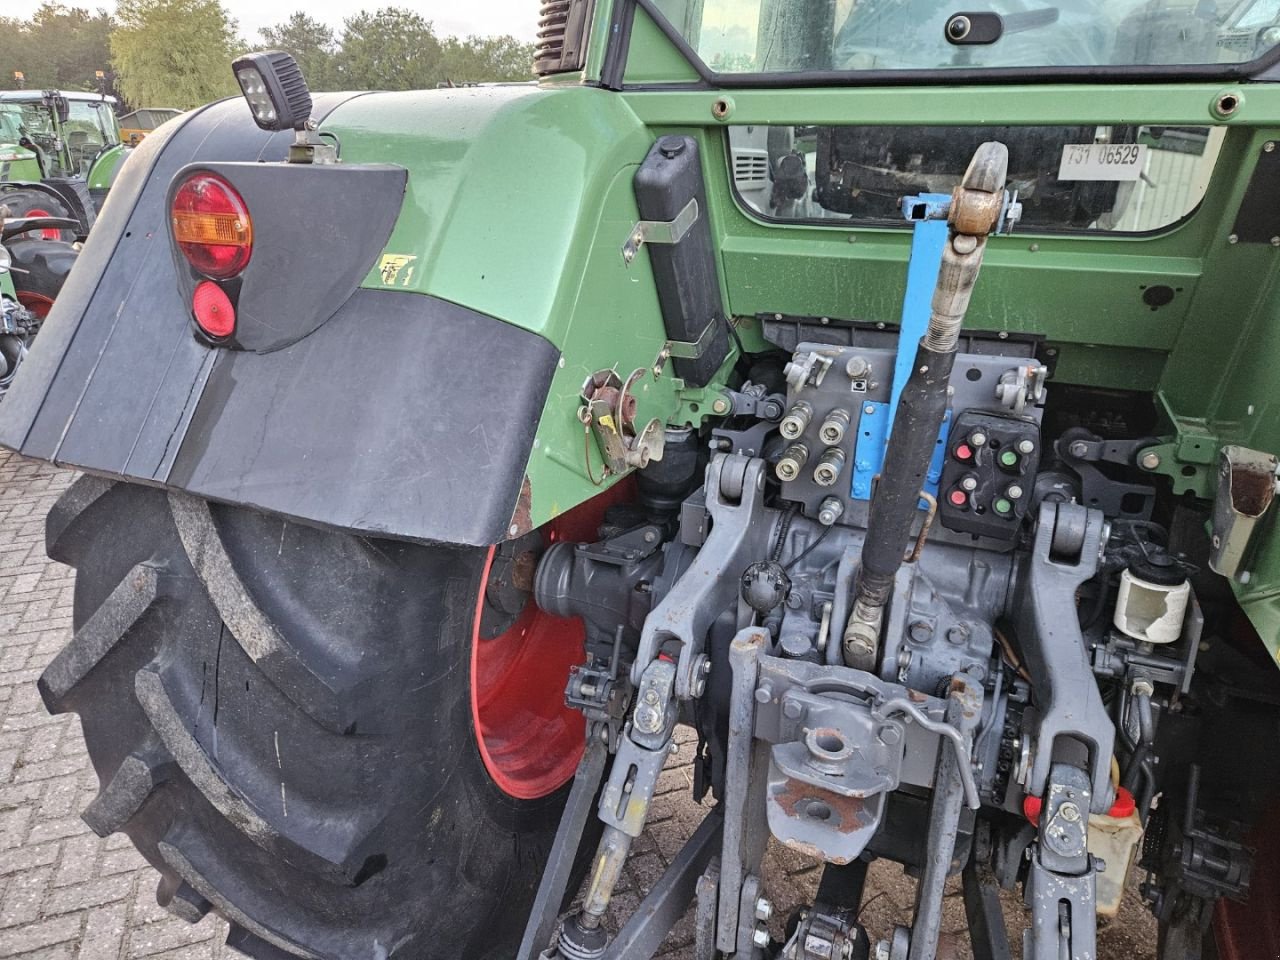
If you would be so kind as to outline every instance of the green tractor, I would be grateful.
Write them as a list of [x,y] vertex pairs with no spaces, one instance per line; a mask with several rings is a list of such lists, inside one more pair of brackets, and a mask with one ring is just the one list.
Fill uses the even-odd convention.
[[66,240],[87,235],[128,152],[115,112],[115,98],[103,94],[48,90],[36,91],[0,91],[0,196],[16,214],[74,219],[79,226],[65,234]]
[[[158,901],[188,921],[220,913],[233,947],[258,960],[598,960],[651,958],[682,916],[697,960],[933,960],[950,896],[962,897],[975,958],[1089,960],[1143,943],[1158,960],[1256,960],[1277,955],[1280,890],[1280,541],[1274,504],[1280,456],[1280,46],[1228,57],[1213,4],[1134,1],[956,6],[921,0],[546,0],[533,85],[313,96],[287,53],[248,54],[232,65],[243,94],[169,122],[138,145],[3,408],[0,444],[85,473],[47,517],[48,554],[77,569],[73,639],[38,681],[49,710],[78,713],[102,788],[83,816],[100,836],[123,830],[159,873]],[[643,894],[620,886],[628,854],[671,823],[649,824],[678,724],[695,730],[692,792],[707,814]],[[863,888],[873,860],[903,864],[916,886],[912,923],[868,933]],[[797,902],[767,843],[821,867],[820,882]],[[1148,945],[1117,911],[1139,880],[1160,932]]]

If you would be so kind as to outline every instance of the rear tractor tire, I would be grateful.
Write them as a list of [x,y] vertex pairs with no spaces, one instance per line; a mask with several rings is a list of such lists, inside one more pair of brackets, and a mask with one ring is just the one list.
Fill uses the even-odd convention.
[[102,789],[83,817],[99,836],[123,830],[159,873],[159,903],[193,923],[212,910],[230,920],[229,944],[260,960],[300,957],[340,960],[505,960],[514,956],[582,747],[583,719],[563,709],[564,671],[543,666],[552,688],[526,689],[534,665],[581,654],[582,626],[529,609],[502,623],[499,636],[484,638],[480,626],[495,551],[372,540],[150,488],[83,477],[63,496],[46,521],[49,556],[77,568],[73,639],[38,682],[49,710],[78,712]]
[[[53,217],[80,220],[65,201],[53,193],[42,190],[16,188],[0,192],[0,204],[8,208],[12,218]],[[77,239],[75,230],[52,227],[17,235],[10,243],[19,243],[31,239],[59,240],[70,243]]]

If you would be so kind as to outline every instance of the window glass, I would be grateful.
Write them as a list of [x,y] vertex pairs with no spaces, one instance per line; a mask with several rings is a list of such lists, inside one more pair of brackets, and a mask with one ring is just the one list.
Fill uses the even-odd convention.
[[953,127],[879,126],[804,127],[739,125],[729,129],[733,181],[739,201],[755,214],[783,221],[851,222],[902,225],[901,197],[927,193],[948,194],[955,187],[978,144],[994,138],[1010,147],[1009,185],[1024,206],[1020,228],[1145,232],[1171,226],[1193,211],[1204,196],[1222,140],[1223,128],[1134,126],[1116,127]]
[[884,70],[1001,67],[1072,67],[1114,65],[1200,65],[1250,61],[1280,43],[1280,2],[1269,0],[1111,0],[992,0],[976,5],[958,0],[654,0],[659,10],[712,70],[721,73],[782,73],[815,70]]

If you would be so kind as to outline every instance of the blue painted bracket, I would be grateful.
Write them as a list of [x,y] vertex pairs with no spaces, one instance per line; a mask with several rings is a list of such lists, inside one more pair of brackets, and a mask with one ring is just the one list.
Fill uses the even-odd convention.
[[950,194],[923,194],[902,198],[903,217],[914,223],[912,244],[908,263],[906,292],[904,296],[898,345],[890,403],[890,424],[895,414],[900,396],[910,375],[917,347],[927,328],[931,311],[931,305],[949,229],[946,218],[951,202]]
[[[855,447],[854,468],[852,477],[851,498],[857,500],[871,499],[873,478],[881,472],[891,421],[888,404],[880,402],[862,402]],[[936,497],[945,459],[946,440],[949,435],[952,412],[949,408],[945,414],[926,477],[925,490]],[[919,508],[926,509],[928,504],[922,500]]]
[[[922,194],[902,198],[901,209],[904,218],[914,223],[913,234],[890,399],[888,403],[864,402],[859,420],[851,494],[854,499],[870,500],[872,480],[881,470],[890,431],[901,394],[910,376],[918,344],[928,326],[932,299],[948,234],[947,216],[952,199],[950,194]],[[926,489],[935,496],[940,476],[946,435],[951,414],[948,410],[927,479]]]

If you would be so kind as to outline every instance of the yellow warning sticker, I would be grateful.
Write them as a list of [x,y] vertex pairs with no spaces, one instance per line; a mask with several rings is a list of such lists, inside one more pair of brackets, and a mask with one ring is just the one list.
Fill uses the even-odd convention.
[[411,281],[415,268],[413,264],[417,257],[412,255],[396,254],[383,254],[378,267],[381,283],[385,286],[408,286]]

